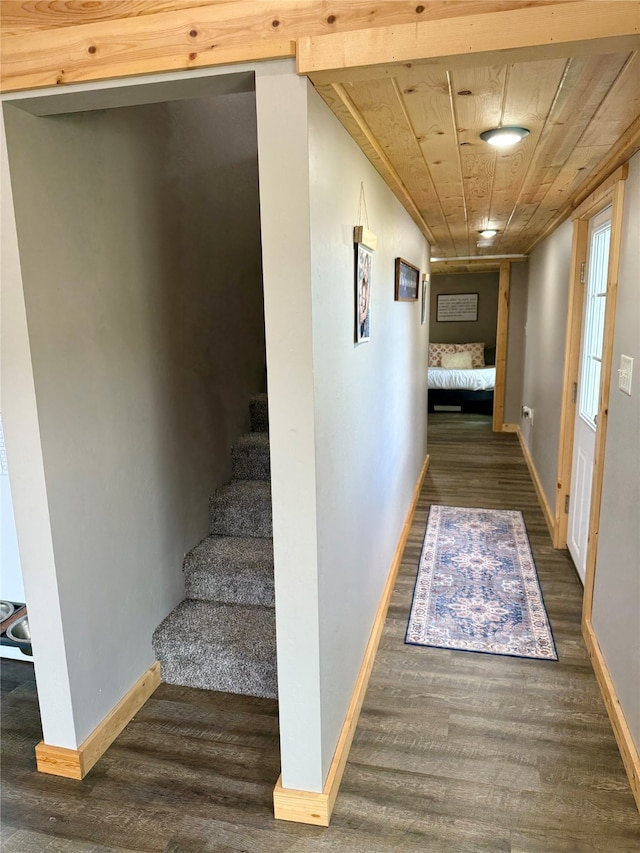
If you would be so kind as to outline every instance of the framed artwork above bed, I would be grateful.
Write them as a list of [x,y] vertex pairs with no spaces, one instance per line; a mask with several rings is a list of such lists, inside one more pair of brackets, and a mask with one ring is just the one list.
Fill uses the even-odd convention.
[[437,303],[436,322],[476,322],[478,318],[478,293],[453,293],[451,294],[438,294],[437,299]]

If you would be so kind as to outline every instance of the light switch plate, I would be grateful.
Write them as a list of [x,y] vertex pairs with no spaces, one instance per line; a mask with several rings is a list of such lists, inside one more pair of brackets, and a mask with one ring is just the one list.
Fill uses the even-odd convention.
[[618,372],[619,379],[618,381],[619,389],[625,393],[631,395],[633,365],[634,358],[625,355],[621,355],[620,360],[620,366]]

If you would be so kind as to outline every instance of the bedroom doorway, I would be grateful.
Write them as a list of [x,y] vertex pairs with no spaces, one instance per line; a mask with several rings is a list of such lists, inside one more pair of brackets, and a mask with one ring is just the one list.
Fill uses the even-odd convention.
[[493,432],[515,431],[520,409],[506,406],[507,352],[513,360],[515,369],[509,379],[512,399],[520,401],[521,370],[524,340],[524,307],[526,303],[526,264],[519,264],[524,274],[517,277],[517,301],[522,310],[516,309],[517,334],[509,336],[512,266],[510,260],[489,261],[478,258],[477,262],[438,262],[432,268],[430,307],[429,388],[429,412],[455,411],[464,414],[479,414],[491,417]]

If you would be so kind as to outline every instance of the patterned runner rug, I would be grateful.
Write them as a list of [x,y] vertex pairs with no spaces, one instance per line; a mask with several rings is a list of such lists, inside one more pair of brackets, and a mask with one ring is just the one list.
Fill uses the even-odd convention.
[[551,629],[545,607],[522,513],[518,511],[454,507],[431,505],[414,592],[405,643],[475,652],[552,660],[558,659]]

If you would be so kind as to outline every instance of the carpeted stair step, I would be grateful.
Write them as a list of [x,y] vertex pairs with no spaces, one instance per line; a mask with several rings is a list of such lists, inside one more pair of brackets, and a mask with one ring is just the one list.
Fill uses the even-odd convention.
[[234,480],[270,480],[269,436],[267,432],[253,432],[241,436],[232,448],[232,468]]
[[268,432],[269,427],[268,414],[268,399],[267,394],[260,394],[251,398],[249,404],[251,430],[254,432]]
[[185,591],[187,598],[217,602],[274,606],[274,581],[273,544],[271,539],[254,537],[238,537],[212,536],[205,539],[186,555],[183,565],[185,576]]
[[167,683],[198,688],[272,698],[277,698],[277,682],[275,628],[275,610],[266,607],[222,604],[211,602],[185,600],[174,609],[157,628],[153,636],[153,646],[156,657],[161,662],[162,680]]
[[236,480],[220,488],[210,499],[211,535],[243,537],[272,537],[272,509],[270,483],[266,481]]

